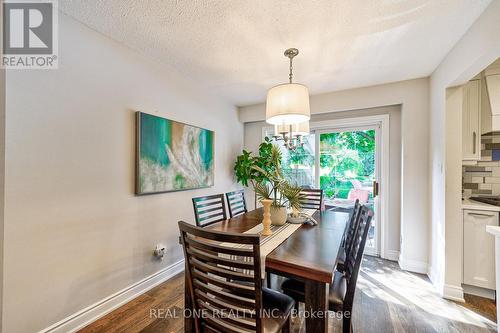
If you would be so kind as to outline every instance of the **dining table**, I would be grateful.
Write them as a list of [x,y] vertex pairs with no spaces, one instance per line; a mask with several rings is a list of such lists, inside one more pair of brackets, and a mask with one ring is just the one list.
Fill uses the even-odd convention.
[[[343,212],[317,210],[311,217],[318,223],[316,225],[304,223],[266,256],[265,263],[266,272],[303,281],[305,285],[305,309],[304,314],[305,318],[306,332],[328,332],[328,286],[332,281],[336,267],[337,260],[345,227],[349,219],[349,213]],[[206,229],[239,233],[243,233],[253,228],[262,222],[263,216],[262,207],[237,216],[205,227]],[[185,333],[194,331],[193,319],[185,316]],[[187,283],[185,283],[185,309],[192,310]]]

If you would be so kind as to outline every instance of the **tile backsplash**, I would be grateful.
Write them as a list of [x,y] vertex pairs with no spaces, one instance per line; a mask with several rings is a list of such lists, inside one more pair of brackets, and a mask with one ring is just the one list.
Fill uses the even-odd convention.
[[490,195],[500,196],[500,161],[498,160],[496,155],[500,152],[500,134],[496,133],[490,135],[483,135],[481,138],[481,160],[476,163],[478,164],[471,166],[463,166],[462,169],[463,197],[467,198],[471,196],[492,196]]

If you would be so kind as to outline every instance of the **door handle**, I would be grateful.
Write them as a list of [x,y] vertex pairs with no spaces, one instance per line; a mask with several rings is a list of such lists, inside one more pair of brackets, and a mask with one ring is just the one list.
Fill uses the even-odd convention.
[[469,215],[474,216],[489,217],[493,217],[494,215],[495,214],[491,214],[477,213],[468,213]]
[[473,154],[476,154],[476,133],[474,130],[473,135]]
[[377,181],[373,181],[373,186],[372,184],[373,188],[372,190],[373,194],[373,198],[377,197],[379,194],[379,183],[378,185]]

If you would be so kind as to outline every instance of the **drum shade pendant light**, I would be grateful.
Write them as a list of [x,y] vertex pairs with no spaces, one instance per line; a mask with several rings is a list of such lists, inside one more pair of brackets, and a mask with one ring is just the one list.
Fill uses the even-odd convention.
[[289,58],[290,65],[289,70],[289,83],[282,84],[274,87],[269,90],[267,95],[266,110],[266,122],[275,126],[274,140],[283,140],[285,147],[290,150],[294,150],[303,145],[302,136],[309,134],[309,122],[310,116],[309,95],[308,88],[301,84],[293,83],[293,58],[299,54],[298,49],[290,48],[285,51],[284,55]]
[[275,125],[288,125],[300,123],[310,120],[309,92],[307,87],[301,84],[295,83],[292,82],[293,76],[293,58],[299,54],[298,49],[290,48],[285,51],[284,55],[289,58],[290,67],[289,68],[289,83],[281,84],[272,88],[268,91],[266,105],[266,122]]

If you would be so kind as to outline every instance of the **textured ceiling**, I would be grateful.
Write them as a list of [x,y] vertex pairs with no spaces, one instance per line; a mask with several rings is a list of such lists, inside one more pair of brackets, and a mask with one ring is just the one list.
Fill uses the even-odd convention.
[[178,71],[184,76],[206,87],[210,93],[218,95],[237,105],[244,105],[264,101],[267,89],[274,85],[288,81],[288,63],[282,52],[289,47],[299,48],[300,53],[294,62],[295,81],[308,85],[312,94],[429,76],[453,46],[488,5],[491,0],[305,0],[301,1],[283,0],[215,0],[209,1],[151,0],[65,0],[58,3],[62,11],[98,31]]

